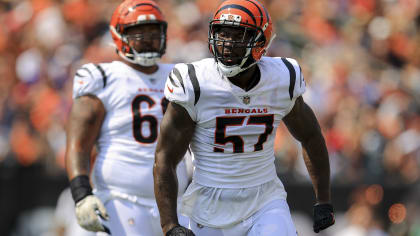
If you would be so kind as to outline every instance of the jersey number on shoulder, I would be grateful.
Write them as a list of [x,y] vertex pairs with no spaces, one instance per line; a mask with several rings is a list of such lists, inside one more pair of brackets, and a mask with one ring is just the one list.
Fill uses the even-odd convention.
[[[226,136],[226,126],[242,126],[247,116],[237,116],[233,117],[216,117],[215,144],[225,145],[230,142],[233,146],[233,153],[244,153],[244,142],[242,137],[238,135],[234,135]],[[258,142],[254,146],[254,151],[259,151],[263,149],[263,145],[267,140],[268,135],[272,134],[273,128],[274,117],[271,113],[271,115],[260,115],[250,116],[246,124],[247,125],[264,125],[265,129],[263,133],[259,135]],[[224,149],[219,148],[215,147],[213,152],[224,152]]]
[[[147,103],[150,110],[156,103],[152,98],[146,95],[137,95],[132,102],[133,124],[133,135],[136,141],[143,143],[149,143],[147,144],[153,143],[156,141],[158,133],[158,121],[156,117],[152,115],[142,115],[141,110],[141,103]],[[145,136],[142,132],[142,127],[145,121],[149,123],[150,132],[148,136]],[[161,101],[162,112],[165,113],[168,101],[165,97]]]

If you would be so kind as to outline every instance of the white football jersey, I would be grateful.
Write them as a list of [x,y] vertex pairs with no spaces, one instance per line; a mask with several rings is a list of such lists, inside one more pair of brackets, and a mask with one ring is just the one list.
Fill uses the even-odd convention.
[[274,200],[285,200],[287,195],[281,182],[277,177],[274,162],[274,141],[276,130],[282,118],[288,114],[293,107],[296,99],[305,92],[305,83],[298,63],[292,59],[263,57],[257,64],[261,73],[260,80],[251,90],[245,91],[231,83],[218,69],[214,59],[206,59],[189,64],[177,64],[167,79],[165,90],[165,96],[171,101],[183,106],[196,124],[195,131],[190,145],[194,155],[194,163],[195,169],[192,182],[183,197],[181,211],[196,222],[209,227],[222,228],[229,227],[245,220],[253,214]]
[[[89,94],[97,96],[103,103],[106,113],[97,142],[98,152],[92,174],[95,189],[102,191],[115,191],[135,195],[141,198],[154,199],[153,178],[153,166],[157,138],[161,121],[168,102],[164,97],[164,88],[166,78],[174,66],[170,64],[159,64],[159,70],[152,74],[144,74],[119,61],[115,61],[111,63],[87,64],[78,69],[74,78],[73,98]],[[185,191],[188,181],[184,162],[178,166],[179,191],[180,195]]]
[[296,98],[302,95],[305,90],[305,83],[299,66],[295,59],[264,57],[257,64],[261,73],[260,81],[251,90],[246,91],[234,85],[224,76],[219,72],[216,62],[211,58],[206,59],[189,64],[177,64],[167,79],[165,90],[165,96],[171,101],[183,106],[196,124],[195,132],[192,138],[191,148],[195,156],[195,170],[193,178],[195,182],[205,186],[220,188],[243,188],[256,186],[268,182],[277,176],[274,164],[274,140],[277,128],[282,118],[288,114],[294,105]]

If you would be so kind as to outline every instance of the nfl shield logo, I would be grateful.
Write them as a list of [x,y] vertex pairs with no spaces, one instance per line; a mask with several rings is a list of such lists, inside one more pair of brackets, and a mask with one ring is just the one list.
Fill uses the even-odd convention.
[[250,103],[250,96],[246,95],[247,96],[243,96],[242,99],[243,103],[247,105]]

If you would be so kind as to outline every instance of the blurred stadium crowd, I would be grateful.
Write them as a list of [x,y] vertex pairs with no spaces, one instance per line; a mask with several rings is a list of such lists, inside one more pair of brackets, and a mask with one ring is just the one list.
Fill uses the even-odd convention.
[[[269,51],[269,55],[295,58],[301,63],[308,89],[304,98],[311,105],[320,121],[330,154],[333,186],[354,186],[346,206],[337,216],[337,225],[323,235],[420,235],[420,27],[420,2],[416,0],[261,0],[268,9],[273,19],[277,36]],[[17,185],[22,177],[11,170],[39,165],[39,173],[53,179],[64,175],[65,126],[71,103],[72,79],[75,69],[87,62],[103,62],[117,59],[108,30],[109,19],[119,0],[1,0],[0,8],[0,179],[14,181]],[[159,0],[160,5],[169,24],[167,52],[162,61],[170,63],[188,62],[210,56],[207,45],[207,34],[209,18],[220,1],[198,0]],[[286,185],[310,183],[300,156],[301,150],[283,126],[278,129],[276,141],[276,152],[278,171]],[[386,207],[385,216],[376,216],[375,209],[382,204],[385,189],[393,186],[406,188],[399,201]],[[19,224],[9,220],[14,224],[8,227],[17,235],[32,235],[19,233]],[[5,188],[0,183],[0,199],[5,199]],[[298,230],[300,222],[311,222],[296,215]],[[305,228],[300,235],[312,235]]]

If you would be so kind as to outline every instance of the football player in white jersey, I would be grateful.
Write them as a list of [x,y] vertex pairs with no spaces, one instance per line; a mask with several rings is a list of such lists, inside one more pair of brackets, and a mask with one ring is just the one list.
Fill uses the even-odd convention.
[[[272,39],[272,24],[269,14],[262,4],[255,0],[227,0],[222,3],[216,11],[209,27],[209,42],[210,50],[214,57],[187,64],[177,64],[169,76],[165,88],[165,95],[170,102],[161,124],[155,158],[154,175],[155,193],[160,213],[163,232],[182,231],[201,236],[280,236],[289,236],[297,234],[286,199],[286,191],[277,176],[274,164],[274,138],[279,123],[283,121],[292,135],[301,142],[306,151],[305,162],[312,180],[316,198],[314,209],[314,231],[318,232],[334,224],[333,208],[330,202],[330,172],[328,152],[319,124],[312,110],[303,100],[302,95],[305,90],[305,82],[299,65],[295,59],[275,57],[263,57]],[[186,229],[179,225],[177,214],[177,179],[175,169],[189,145],[195,156],[193,179],[183,197],[181,211],[190,217],[190,229]]]
[[[112,17],[110,29],[117,52],[122,59],[110,63],[86,64],[75,73],[73,89],[73,104],[68,122],[67,137],[66,166],[73,198],[76,203],[76,214],[79,225],[90,231],[103,231],[117,235],[136,235],[159,236],[163,235],[153,189],[153,172],[154,156],[159,126],[168,102],[164,96],[164,88],[166,79],[174,65],[157,63],[158,59],[164,54],[166,45],[166,33],[167,25],[157,4],[149,0],[126,0],[118,6]],[[181,197],[188,184],[185,162],[177,168],[179,184],[177,190]],[[90,154],[96,142],[98,153],[90,176]],[[94,188],[92,192],[91,182]]]

